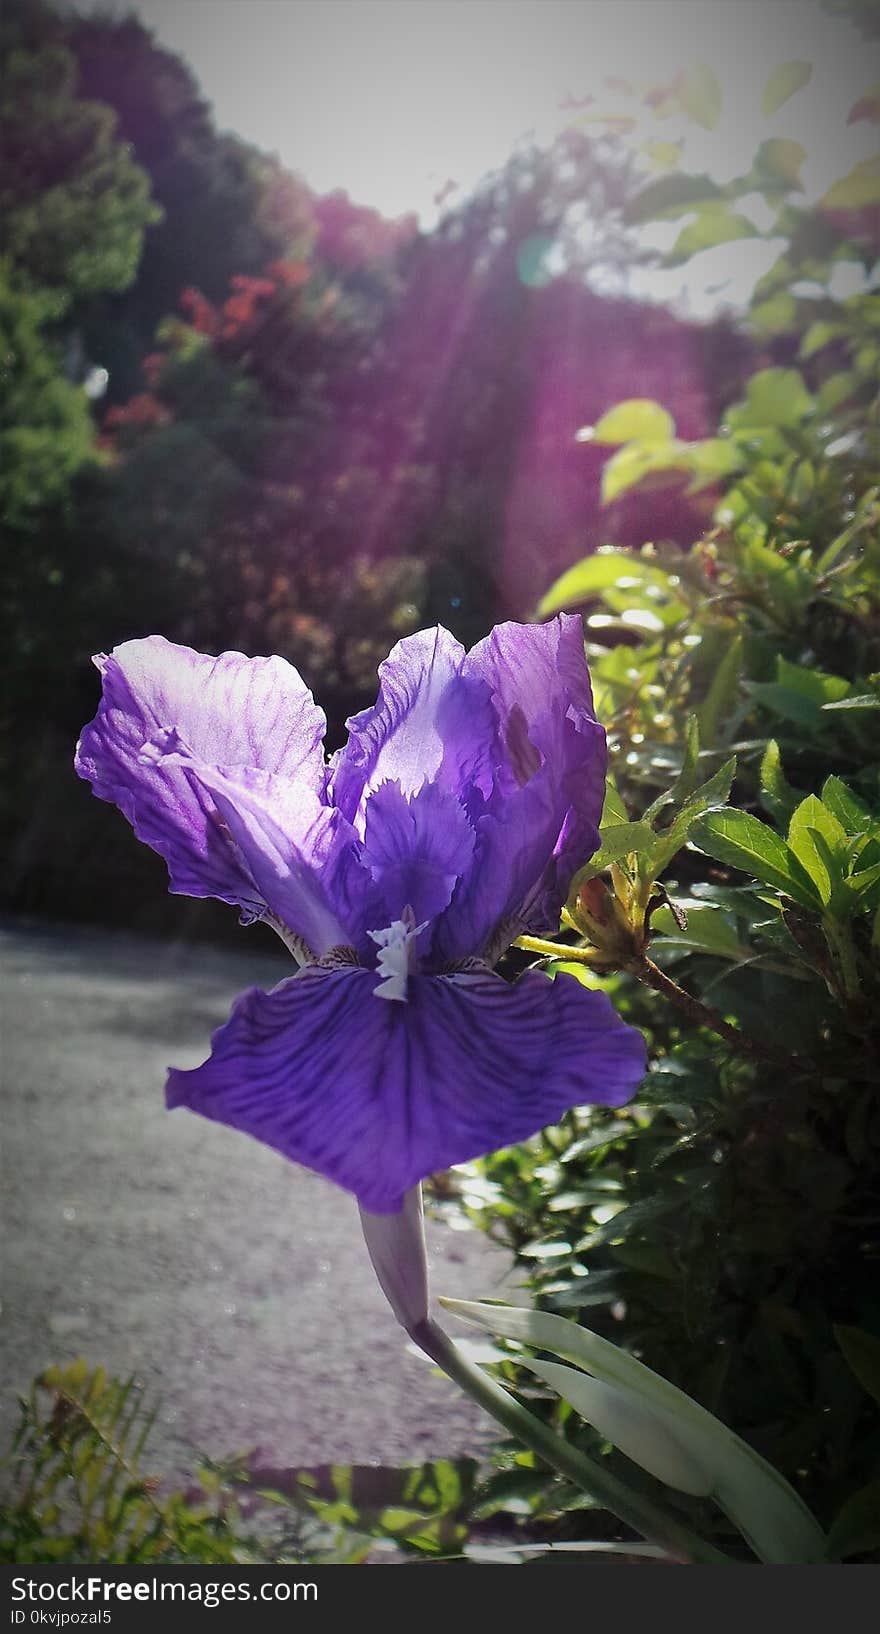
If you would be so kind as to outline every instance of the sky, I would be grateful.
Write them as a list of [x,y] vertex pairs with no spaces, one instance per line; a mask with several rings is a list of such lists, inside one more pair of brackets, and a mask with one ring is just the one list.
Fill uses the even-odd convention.
[[[220,125],[278,156],[319,194],[343,187],[353,199],[394,217],[414,210],[426,228],[438,218],[437,194],[452,180],[464,194],[484,175],[502,165],[520,138],[549,142],[567,118],[559,103],[593,92],[602,108],[621,108],[620,96],[602,89],[603,76],[615,73],[646,84],[666,80],[687,63],[704,59],[717,71],[724,90],[723,117],[714,133],[687,126],[687,161],[723,179],[746,168],[763,136],[791,135],[809,150],[803,173],[808,193],[815,195],[876,145],[876,126],[846,126],[847,111],[863,90],[880,77],[880,52],[843,21],[824,12],[817,0],[110,0],[120,14],[134,9],[165,45],[188,59]],[[726,276],[734,293],[775,256],[775,249],[743,242],[705,253],[692,296]],[[768,122],[760,114],[760,91],[773,66],[794,58],[814,63],[813,80]],[[682,133],[668,120],[645,133],[666,141]]]

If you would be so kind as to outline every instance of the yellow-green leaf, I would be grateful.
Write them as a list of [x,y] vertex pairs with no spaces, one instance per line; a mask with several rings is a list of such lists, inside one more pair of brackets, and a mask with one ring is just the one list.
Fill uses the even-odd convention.
[[873,157],[861,161],[844,177],[833,183],[819,202],[820,208],[826,210],[845,210],[860,209],[880,202],[880,158]]
[[754,223],[742,214],[713,209],[703,211],[682,229],[672,248],[664,258],[666,265],[672,266],[698,253],[731,241],[762,236]]
[[755,169],[759,176],[763,174],[774,180],[783,182],[789,187],[800,188],[800,170],[806,155],[806,150],[801,143],[789,138],[771,138],[761,143],[755,158]]
[[762,110],[766,118],[778,110],[795,92],[806,85],[812,77],[813,67],[809,62],[801,60],[791,60],[782,64],[774,70],[765,84],[762,95]]
[[660,443],[671,440],[675,434],[675,421],[668,411],[655,401],[647,398],[634,398],[619,402],[602,416],[593,428],[593,440],[602,444],[619,445],[637,440]]
[[720,83],[713,69],[705,62],[695,62],[686,67],[678,77],[675,88],[676,94],[683,109],[694,120],[706,129],[714,129],[720,116],[722,105],[722,93]]

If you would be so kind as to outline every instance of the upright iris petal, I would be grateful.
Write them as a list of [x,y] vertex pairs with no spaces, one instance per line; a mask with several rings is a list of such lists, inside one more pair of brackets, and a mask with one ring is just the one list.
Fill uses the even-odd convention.
[[208,658],[157,638],[127,643],[100,663],[104,686],[101,707],[78,746],[76,768],[168,862],[172,891],[221,897],[277,928],[306,967],[269,994],[252,991],[239,1000],[203,1067],[169,1075],[168,1100],[249,1133],[354,1192],[367,1216],[399,1213],[423,1176],[497,1147],[518,1142],[581,1102],[618,1105],[630,1097],[644,1070],[644,1041],[618,1020],[607,999],[568,978],[529,973],[510,986],[488,967],[522,929],[554,931],[571,874],[595,849],[604,790],[605,737],[594,715],[579,619],[561,617],[544,626],[501,625],[469,654],[444,630],[424,631],[399,643],[381,667],[379,701],[350,721],[349,743],[326,766],[321,746],[324,721],[299,675],[280,659]]

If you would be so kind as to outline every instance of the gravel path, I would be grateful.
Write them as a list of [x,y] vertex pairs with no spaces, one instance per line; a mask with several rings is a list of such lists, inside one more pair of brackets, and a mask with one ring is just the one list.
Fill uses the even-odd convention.
[[[187,1472],[199,1451],[216,1457],[258,1445],[273,1464],[406,1461],[476,1450],[492,1435],[488,1421],[407,1348],[371,1272],[352,1198],[245,1137],[185,1112],[164,1110],[163,1087],[166,1065],[195,1066],[205,1057],[210,1033],[225,1017],[234,996],[248,985],[273,986],[286,972],[274,959],[76,928],[12,923],[0,928],[3,983],[2,1286],[3,1299],[0,1445],[17,1419],[16,1395],[43,1366],[82,1354],[117,1374],[134,1373],[161,1404],[147,1466],[170,1476]],[[428,1223],[435,1289],[464,1297],[504,1294],[509,1259],[477,1233]]]

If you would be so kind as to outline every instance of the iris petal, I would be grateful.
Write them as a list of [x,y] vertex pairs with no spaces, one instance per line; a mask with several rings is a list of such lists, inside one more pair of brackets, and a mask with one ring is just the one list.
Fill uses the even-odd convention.
[[195,785],[176,760],[157,757],[147,764],[140,758],[144,745],[172,729],[197,761],[228,768],[249,767],[301,781],[321,799],[326,779],[322,748],[326,720],[298,673],[280,657],[250,659],[232,651],[213,659],[155,636],[125,643],[99,662],[104,692],[96,717],[83,731],[74,762],[79,775],[91,781],[95,795],[118,806],[141,839],[162,855],[168,865],[172,892],[194,896],[214,896],[259,912],[253,883],[204,789]]
[[[408,800],[397,782],[387,782],[367,799],[363,861],[374,883],[366,909],[365,929],[380,928],[400,918],[405,907],[411,907],[416,922],[432,920],[448,905],[459,879],[469,869],[477,837],[458,798],[432,784],[426,784]],[[426,939],[421,951],[427,956],[430,937]]]
[[528,1137],[575,1105],[591,1102],[617,1106],[630,1098],[645,1069],[645,1045],[639,1033],[620,1022],[605,994],[587,991],[573,977],[527,973],[512,987],[490,972],[446,977],[413,976],[405,1005],[377,1001],[373,972],[311,966],[267,995],[254,989],[240,998],[228,1023],[215,1034],[210,1060],[191,1072],[171,1070],[167,1104],[184,1106],[247,1133],[355,1193],[363,1208],[375,1213],[397,1213],[408,1190],[426,1175]]
[[501,624],[467,656],[464,674],[488,686],[498,721],[496,782],[481,814],[473,814],[478,838],[471,870],[462,881],[438,931],[438,943],[449,960],[489,949],[497,957],[499,935],[509,926],[508,940],[520,930],[553,931],[558,927],[560,910],[572,872],[596,850],[605,786],[606,752],[604,731],[595,719],[580,618],[563,615],[544,625]]
[[353,830],[335,809],[326,807],[311,789],[283,777],[244,768],[234,773],[180,757],[180,763],[191,783],[211,800],[249,877],[254,883],[256,897],[279,923],[303,941],[314,956],[321,957],[332,948],[355,940],[368,878],[360,864]]
[[396,781],[405,795],[412,795],[428,781],[460,794],[473,784],[489,789],[496,727],[488,687],[477,676],[462,676],[465,651],[446,629],[439,627],[412,635],[397,643],[379,669],[380,686],[376,704],[348,720],[349,741],[335,759],[331,778],[332,798],[347,817],[362,827],[364,808],[371,793],[386,781]]

